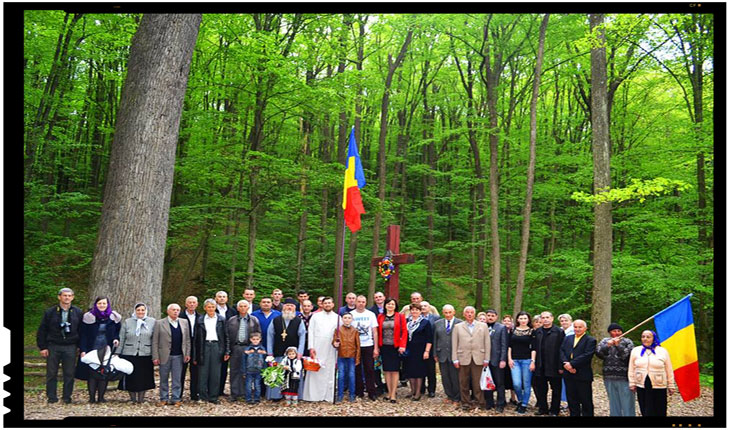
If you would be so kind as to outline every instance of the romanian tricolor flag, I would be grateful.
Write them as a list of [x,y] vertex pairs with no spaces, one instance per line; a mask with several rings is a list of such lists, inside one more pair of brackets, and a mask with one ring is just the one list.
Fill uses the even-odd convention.
[[343,196],[342,206],[344,210],[344,216],[346,224],[352,232],[356,232],[361,228],[360,215],[365,213],[361,198],[360,189],[366,185],[364,173],[359,155],[354,133],[354,126],[351,132],[349,142],[347,160],[347,167],[345,173]]
[[686,402],[700,396],[699,369],[692,310],[690,300],[691,294],[653,316],[657,334],[661,342],[661,346],[665,348],[669,353],[674,373],[675,380],[682,398]]

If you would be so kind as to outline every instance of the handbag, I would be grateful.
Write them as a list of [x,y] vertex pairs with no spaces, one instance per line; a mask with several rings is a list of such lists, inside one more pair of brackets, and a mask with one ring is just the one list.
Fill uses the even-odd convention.
[[491,372],[489,366],[484,366],[480,378],[480,387],[482,391],[492,391],[496,389],[496,386],[492,377]]

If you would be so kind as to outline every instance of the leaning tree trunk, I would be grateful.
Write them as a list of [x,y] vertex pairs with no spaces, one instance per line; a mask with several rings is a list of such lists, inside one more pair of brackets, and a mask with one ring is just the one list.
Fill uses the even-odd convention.
[[[597,195],[608,191],[611,185],[610,168],[610,138],[609,134],[605,34],[603,27],[604,16],[600,14],[590,14],[590,25],[591,31],[596,33],[596,45],[591,48],[591,117],[593,136],[594,191]],[[612,261],[612,207],[610,201],[595,205],[594,212],[594,235],[592,309],[591,317],[592,333],[600,333],[611,321],[611,283]]]
[[520,253],[517,282],[513,310],[513,315],[516,315],[521,310],[526,271],[527,257],[530,233],[530,222],[535,171],[536,159],[537,121],[537,105],[544,52],[545,36],[547,26],[550,14],[546,14],[543,19],[540,29],[537,56],[535,70],[535,78],[533,84],[532,100],[530,106],[530,143],[529,158],[527,176],[526,193],[521,236]]
[[98,237],[91,270],[90,296],[105,295],[110,296],[112,307],[126,315],[137,301],[145,301],[153,317],[160,315],[163,266],[178,133],[189,69],[201,19],[201,14],[147,14],[143,18],[132,41],[125,84],[122,93],[105,189]]

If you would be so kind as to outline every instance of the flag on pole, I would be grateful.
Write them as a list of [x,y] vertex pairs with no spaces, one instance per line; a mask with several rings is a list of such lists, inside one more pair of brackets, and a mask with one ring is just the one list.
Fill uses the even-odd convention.
[[356,232],[361,228],[360,215],[365,213],[361,198],[360,189],[366,185],[364,173],[359,155],[354,133],[354,126],[350,134],[347,158],[347,167],[345,173],[343,197],[342,206],[344,210],[344,216],[346,224],[352,232]]
[[661,344],[669,353],[674,373],[676,383],[682,398],[686,402],[700,396],[699,367],[696,342],[690,298],[693,294],[689,295],[660,312],[654,316],[655,327],[660,340],[662,340]]

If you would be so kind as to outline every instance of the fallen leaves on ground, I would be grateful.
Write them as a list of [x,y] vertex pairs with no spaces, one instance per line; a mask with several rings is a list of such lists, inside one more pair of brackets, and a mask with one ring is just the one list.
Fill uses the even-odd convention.
[[[75,389],[72,404],[66,405],[61,402],[50,405],[46,402],[45,392],[25,394],[24,401],[24,419],[60,419],[70,416],[271,416],[473,416],[533,416],[535,399],[533,392],[527,414],[521,415],[517,414],[513,405],[507,405],[503,414],[497,414],[495,410],[486,411],[479,409],[463,411],[452,404],[444,402],[445,397],[439,380],[435,398],[424,396],[417,402],[406,398],[410,388],[399,387],[397,393],[397,403],[393,404],[380,399],[373,401],[358,399],[352,404],[346,400],[342,403],[308,402],[299,401],[298,405],[287,406],[284,401],[274,402],[264,400],[258,405],[249,405],[244,402],[230,403],[227,397],[221,397],[219,405],[203,402],[190,402],[188,391],[183,395],[183,406],[156,406],[159,396],[159,390],[148,390],[144,404],[131,404],[127,392],[114,390],[107,391],[106,398],[107,402],[102,404],[90,404],[85,390]],[[714,390],[703,386],[700,397],[685,404],[677,393],[669,398],[668,416],[714,416]],[[598,376],[593,384],[595,416],[609,416],[609,407],[602,379]],[[560,416],[568,416],[567,411],[562,411]]]

